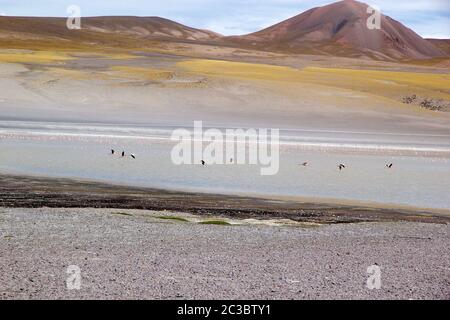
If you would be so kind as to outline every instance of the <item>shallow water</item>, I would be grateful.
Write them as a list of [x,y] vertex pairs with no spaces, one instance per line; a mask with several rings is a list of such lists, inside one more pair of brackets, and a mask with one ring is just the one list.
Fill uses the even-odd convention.
[[[34,174],[58,177],[70,177],[103,181],[129,185],[174,189],[226,193],[239,193],[281,196],[291,196],[368,201],[386,204],[398,204],[427,208],[450,209],[450,136],[396,135],[387,133],[341,132],[298,130],[281,131],[280,170],[276,176],[261,176],[259,165],[173,165],[170,154],[175,142],[169,139],[173,127],[136,128],[110,125],[7,122],[0,122],[0,173]],[[109,153],[111,148],[136,154],[137,158],[113,156]],[[344,163],[349,167],[342,171],[337,168],[339,163]],[[384,166],[389,163],[394,163],[394,168],[389,170]],[[305,161],[311,164],[307,167],[298,166]]]

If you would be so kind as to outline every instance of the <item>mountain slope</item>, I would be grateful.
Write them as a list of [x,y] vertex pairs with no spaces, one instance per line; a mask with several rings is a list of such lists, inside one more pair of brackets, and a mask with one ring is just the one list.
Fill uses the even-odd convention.
[[220,35],[211,31],[203,30],[192,28],[170,20],[158,17],[93,17],[89,18],[83,19],[83,27],[91,31],[106,32],[111,32],[127,34],[145,37],[156,37],[173,38],[183,40],[190,40],[194,41],[215,39],[220,37]]
[[440,49],[450,56],[450,39],[425,39],[430,42],[436,47]]
[[255,47],[263,47],[271,49],[280,49],[302,51],[315,53],[320,52],[348,56],[365,55],[380,57],[423,59],[445,55],[441,50],[422,38],[413,31],[392,18],[381,15],[381,30],[370,30],[367,26],[367,20],[371,14],[367,13],[368,5],[352,0],[345,0],[329,5],[311,9],[301,14],[261,31],[241,37],[231,37],[230,40],[241,44],[250,43]]
[[88,41],[94,43],[115,42],[128,39],[167,39],[185,41],[207,41],[221,37],[214,32],[192,28],[183,25],[167,19],[156,17],[127,17],[94,17],[82,18],[82,30],[69,30],[66,26],[66,18],[60,18],[9,17],[0,17],[0,39],[45,40],[80,41]]

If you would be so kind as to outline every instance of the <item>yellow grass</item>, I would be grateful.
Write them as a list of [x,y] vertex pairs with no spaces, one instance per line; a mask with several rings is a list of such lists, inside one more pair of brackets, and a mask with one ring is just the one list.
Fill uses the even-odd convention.
[[69,54],[72,57],[79,58],[83,58],[90,57],[102,59],[123,60],[129,60],[138,58],[137,56],[126,53],[104,52],[94,51],[90,52],[82,51],[70,51]]
[[17,63],[31,63],[42,64],[49,63],[60,62],[72,59],[67,53],[52,51],[37,51],[33,52],[25,51],[9,51],[5,52],[0,52],[0,62]]
[[235,77],[248,79],[263,80],[288,81],[296,81],[300,79],[299,71],[288,67],[277,66],[258,64],[234,62],[214,60],[190,60],[186,61],[178,62],[178,66],[193,72],[213,76]]
[[305,84],[312,84],[345,89],[383,96],[398,101],[400,97],[407,95],[414,94],[435,98],[450,99],[450,74],[444,74],[383,71],[363,70],[329,68],[309,67],[300,70],[288,67],[259,64],[246,63],[212,60],[189,60],[178,63],[179,67],[194,73],[217,77],[228,77],[252,80],[259,80]]
[[116,71],[122,74],[132,77],[138,77],[143,78],[148,80],[157,81],[168,80],[173,77],[173,72],[171,71],[161,69],[143,68],[139,67],[119,66],[113,66],[110,70]]
[[101,59],[124,60],[128,60],[137,58],[136,56],[122,52],[106,51],[102,52],[71,50],[56,50],[52,51],[48,50],[14,50],[7,49],[3,50],[0,50],[0,62],[14,63],[48,64],[62,62],[83,57],[92,57]]
[[374,82],[375,81],[387,82],[387,84],[395,85],[404,85],[430,89],[435,90],[440,90],[448,92],[450,91],[450,74],[444,74],[421,73],[405,72],[382,71],[364,70],[343,69],[325,68],[320,68],[309,67],[302,70],[312,74],[320,74],[325,77],[334,76],[338,77],[341,79],[353,79],[357,81],[367,82],[368,81]]

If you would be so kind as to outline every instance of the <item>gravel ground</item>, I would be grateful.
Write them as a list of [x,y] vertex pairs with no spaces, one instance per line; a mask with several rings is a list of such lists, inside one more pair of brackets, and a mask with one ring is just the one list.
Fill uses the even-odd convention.
[[[406,222],[385,222],[315,226],[306,227],[302,224],[286,226],[258,225],[240,221],[241,225],[207,225],[198,223],[201,218],[187,214],[129,210],[97,209],[16,209],[0,208],[0,299],[254,299],[450,299],[450,240],[449,225]],[[68,290],[66,285],[68,265],[77,265],[81,270],[81,290]],[[381,289],[369,290],[366,285],[368,267],[375,264],[381,267]],[[170,219],[161,219],[160,215],[184,217],[188,222]]]

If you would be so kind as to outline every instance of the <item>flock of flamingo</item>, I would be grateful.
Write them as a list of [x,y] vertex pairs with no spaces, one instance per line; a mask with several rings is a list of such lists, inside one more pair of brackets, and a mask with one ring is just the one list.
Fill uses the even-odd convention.
[[[341,171],[347,168],[347,166],[346,165],[341,163],[341,164],[338,165],[339,170]],[[301,164],[300,165],[304,167],[308,167],[310,165],[309,162],[304,162]],[[388,164],[386,164],[386,168],[391,169],[393,168],[394,164],[392,163]],[[119,155],[123,158],[129,156],[124,152],[126,151],[121,151],[123,152]],[[128,155],[134,159],[136,159],[136,155],[132,153]],[[111,149],[111,154],[115,156],[116,152],[114,149]],[[204,166],[206,166],[206,161],[202,160],[201,159],[201,164]],[[233,161],[232,157],[230,160],[230,163],[234,162]]]

